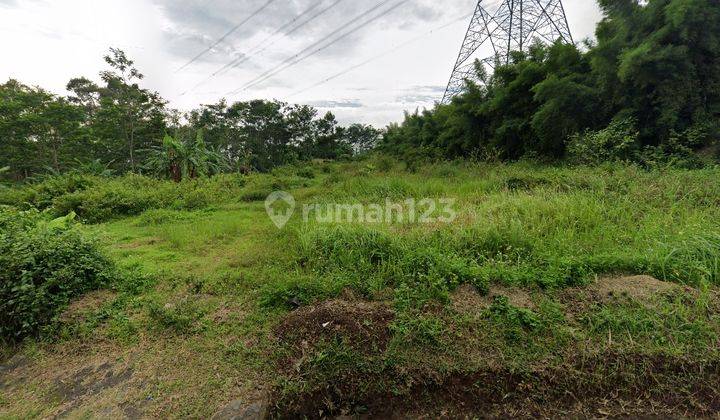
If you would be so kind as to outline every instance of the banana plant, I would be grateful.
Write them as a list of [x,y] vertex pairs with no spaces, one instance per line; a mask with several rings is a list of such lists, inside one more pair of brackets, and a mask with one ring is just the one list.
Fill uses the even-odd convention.
[[184,141],[169,135],[165,136],[161,146],[152,149],[146,165],[147,169],[159,176],[167,177],[177,182],[187,179],[209,176],[223,171],[228,168],[227,159],[220,153],[207,146],[204,140],[203,133],[199,129],[194,140]]

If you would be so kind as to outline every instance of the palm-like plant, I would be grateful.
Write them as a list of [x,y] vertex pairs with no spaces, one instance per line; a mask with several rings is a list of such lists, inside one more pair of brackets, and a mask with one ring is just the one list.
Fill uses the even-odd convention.
[[204,140],[203,133],[199,129],[194,140],[183,141],[167,134],[164,138],[162,146],[152,149],[145,167],[157,175],[167,177],[177,182],[184,179],[208,176],[219,173],[228,168],[227,160],[221,153],[207,146]]

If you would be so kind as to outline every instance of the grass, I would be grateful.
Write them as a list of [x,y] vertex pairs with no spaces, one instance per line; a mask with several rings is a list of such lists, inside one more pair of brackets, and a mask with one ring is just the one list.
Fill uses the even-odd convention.
[[[646,368],[663,377],[651,361],[662,356],[711,364],[718,357],[720,256],[720,169],[645,171],[632,166],[610,165],[597,168],[542,166],[526,162],[507,165],[445,163],[423,166],[412,172],[386,160],[281,168],[273,174],[204,182],[211,191],[192,201],[197,186],[164,186],[165,191],[181,191],[181,202],[152,196],[151,207],[140,211],[129,203],[130,215],[114,214],[119,200],[82,207],[101,222],[85,229],[102,240],[110,257],[129,274],[114,286],[112,298],[89,311],[83,319],[21,350],[36,376],[10,388],[0,401],[0,417],[50,416],[65,411],[82,417],[109,406],[117,414],[138,412],[157,417],[209,417],[231,400],[255,401],[271,394],[274,414],[291,416],[319,412],[382,412],[382,405],[429,395],[458,378],[475,380],[490,371],[509,376],[557,369],[572,378],[600,386],[601,379],[583,375],[582,360],[619,354],[630,359],[639,353],[649,364],[628,368],[627,390],[632,390]],[[276,189],[289,189],[299,203],[383,203],[387,200],[454,197],[458,218],[452,223],[304,223],[297,211],[286,228],[278,230],[265,214],[264,197]],[[603,276],[643,274],[688,287],[645,299],[577,294]],[[87,379],[101,374],[104,362],[116,370],[129,367],[134,375],[122,386],[99,390],[75,403],[63,396],[61,383],[89,365]],[[302,309],[326,302],[338,302],[328,330],[300,329],[294,336],[277,333],[290,317],[303,315]],[[108,198],[112,191],[124,191],[123,201],[133,197],[118,179],[110,186],[90,186],[43,202],[67,203],[85,197]],[[369,302],[389,309],[394,317],[384,325],[376,325]],[[469,304],[461,305],[460,285],[470,285]],[[517,303],[508,294],[527,293],[528,304]],[[527,382],[545,396],[541,383]],[[363,309],[347,317],[347,307]],[[468,382],[462,392],[478,389]]]

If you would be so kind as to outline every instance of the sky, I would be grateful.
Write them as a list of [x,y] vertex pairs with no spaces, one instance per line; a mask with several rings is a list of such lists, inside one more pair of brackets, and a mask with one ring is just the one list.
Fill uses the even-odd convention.
[[[10,78],[63,95],[70,78],[82,76],[97,80],[99,72],[107,68],[103,58],[111,47],[123,49],[145,76],[142,86],[160,93],[174,109],[188,110],[226,98],[230,102],[260,98],[313,105],[322,112],[332,111],[342,124],[357,122],[382,126],[402,119],[404,111],[432,107],[442,96],[477,1],[473,0],[0,0],[0,58],[0,84]],[[563,0],[571,31],[576,42],[592,36],[601,14],[594,0]],[[498,0],[483,0],[490,14],[497,8]],[[324,47],[338,37],[337,43]]]

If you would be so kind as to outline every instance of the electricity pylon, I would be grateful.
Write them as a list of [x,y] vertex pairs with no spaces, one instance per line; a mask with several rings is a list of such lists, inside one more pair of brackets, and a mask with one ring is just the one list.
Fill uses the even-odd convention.
[[[490,14],[482,5],[482,0],[479,0],[456,62],[442,102],[447,103],[464,89],[465,80],[479,81],[474,61],[479,60],[482,66],[493,68],[496,63],[505,64],[509,62],[511,51],[525,51],[536,40],[551,43],[561,40],[567,43],[573,43],[562,0],[503,0],[494,14]],[[479,56],[481,47],[488,51],[491,56]]]

